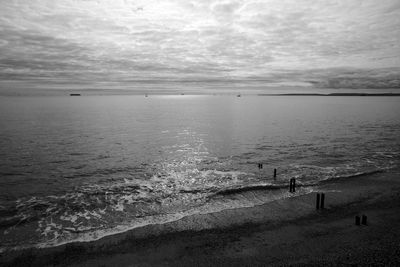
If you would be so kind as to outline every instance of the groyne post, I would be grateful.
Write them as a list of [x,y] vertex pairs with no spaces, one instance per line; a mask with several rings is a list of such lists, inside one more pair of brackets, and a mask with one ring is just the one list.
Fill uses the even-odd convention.
[[319,208],[324,209],[325,195],[324,193],[321,193],[321,207]]
[[296,181],[295,178],[292,178],[293,182],[292,183],[292,192],[295,192]]
[[290,181],[289,192],[295,192],[295,178],[291,178]]
[[276,178],[277,172],[276,168],[274,168],[274,178]]
[[367,225],[367,216],[366,215],[362,215],[361,225],[362,224],[363,225]]
[[355,216],[355,225],[359,226],[360,224],[360,216],[356,215],[358,216]]
[[317,193],[316,198],[316,207],[317,211],[319,209],[324,209],[325,198],[325,194],[323,193]]

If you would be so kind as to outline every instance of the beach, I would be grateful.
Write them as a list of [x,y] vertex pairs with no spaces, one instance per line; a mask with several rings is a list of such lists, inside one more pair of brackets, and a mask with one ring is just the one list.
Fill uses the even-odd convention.
[[400,33],[400,0],[328,1],[231,0],[147,1],[64,0],[14,1],[0,2],[0,266],[348,266],[400,266]]
[[297,1],[262,0],[252,1],[222,0],[158,1],[52,0],[30,1],[11,1],[0,2],[0,266],[348,266],[400,266],[400,19],[400,1]]
[[[223,266],[344,265],[352,264],[361,265],[395,265],[399,263],[400,237],[400,190],[399,169],[383,172],[333,180],[315,187],[311,193],[278,200],[266,204],[248,208],[230,209],[215,213],[191,215],[170,223],[146,226],[90,242],[78,242],[51,248],[38,249],[10,252],[0,257],[3,266],[164,266]],[[325,193],[325,210],[316,210],[316,192]],[[355,226],[355,215],[367,215],[367,225]]]

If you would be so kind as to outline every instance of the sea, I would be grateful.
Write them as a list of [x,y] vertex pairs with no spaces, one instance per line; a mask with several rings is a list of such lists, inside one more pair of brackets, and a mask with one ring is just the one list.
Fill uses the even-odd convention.
[[[0,96],[0,252],[31,247],[48,247],[78,241],[89,241],[150,224],[163,224],[193,214],[217,212],[223,210],[261,205],[275,200],[310,193],[321,183],[379,172],[386,172],[398,167],[400,162],[400,97],[328,96],[188,95],[127,95],[83,96]],[[289,181],[295,177],[297,188],[295,193],[288,192]]]

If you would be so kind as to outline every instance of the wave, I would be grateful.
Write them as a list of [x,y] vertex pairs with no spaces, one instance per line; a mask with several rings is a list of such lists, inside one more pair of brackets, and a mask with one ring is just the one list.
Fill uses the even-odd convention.
[[220,190],[215,194],[218,195],[228,195],[240,193],[248,191],[267,190],[272,190],[281,189],[287,187],[287,184],[258,184],[254,185],[248,185],[230,188]]
[[[232,187],[220,190],[215,193],[217,195],[223,195],[221,196],[228,195],[237,194],[249,191],[272,190],[276,190],[290,187],[289,186],[289,181],[284,183],[280,183],[272,184],[274,183],[262,184],[255,184],[247,185]],[[378,173],[382,173],[386,171],[386,169],[379,169],[375,170],[353,173],[354,174],[345,175],[330,177],[317,181],[302,181],[296,180],[296,187],[317,186],[324,183],[328,183],[334,181],[338,181],[344,179],[348,179],[353,178],[370,175]]]
[[3,176],[22,176],[26,175],[24,173],[12,172],[0,172],[0,175]]
[[321,180],[319,183],[327,183],[333,180],[339,181],[340,180],[345,179],[356,178],[358,177],[371,175],[379,173],[383,173],[390,169],[391,168],[383,168],[381,169],[372,170],[368,171],[358,172],[353,174],[338,176],[326,179]]
[[146,171],[143,167],[139,166],[125,166],[121,167],[105,168],[98,169],[91,171],[85,171],[87,170],[79,171],[86,167],[86,165],[79,165],[71,167],[71,168],[77,171],[71,174],[67,174],[62,177],[68,179],[82,178],[103,177],[108,177],[117,174],[122,174],[120,173],[126,174],[135,173],[135,174],[139,173],[143,173]]
[[[207,184],[193,188],[188,187],[174,188],[164,187],[169,184],[162,184],[164,180],[148,181],[144,184],[138,185],[138,180],[126,180],[115,183],[110,187],[106,185],[98,185],[80,189],[72,194],[61,196],[50,196],[45,199],[32,198],[28,201],[20,202],[18,208],[19,214],[25,216],[11,218],[13,214],[9,214],[8,219],[0,222],[0,226],[4,228],[21,226],[34,221],[39,223],[41,236],[55,236],[51,239],[43,240],[31,246],[50,247],[78,241],[85,242],[99,239],[106,236],[127,231],[135,228],[152,224],[161,224],[181,219],[187,215],[200,213],[205,214],[227,209],[232,209],[264,204],[273,200],[311,192],[313,187],[326,183],[384,172],[388,169],[383,168],[347,173],[337,173],[335,168],[309,165],[298,165],[287,173],[277,178],[285,179],[271,182],[257,182],[253,179],[249,184],[235,185],[223,184],[219,186],[215,184]],[[244,172],[227,172],[212,170],[199,171],[199,177],[206,177],[213,175],[230,177],[232,182],[245,182],[236,178]],[[164,198],[168,198],[173,203],[179,202],[181,197],[193,203],[201,201],[200,205],[189,206],[183,209],[168,210],[169,204],[165,205]],[[293,170],[297,172],[296,168],[303,170],[318,170],[318,174],[330,174],[324,177],[318,176],[320,180],[311,180],[312,177],[291,175]],[[296,178],[296,194],[288,193],[289,178]],[[48,217],[56,214],[61,217],[57,218]],[[130,213],[129,217],[121,216],[126,213]],[[43,219],[35,216],[48,216]],[[181,181],[179,176],[176,176],[177,181]],[[62,238],[57,240],[61,233]],[[115,223],[113,218],[120,223]],[[102,227],[104,222],[107,227]]]

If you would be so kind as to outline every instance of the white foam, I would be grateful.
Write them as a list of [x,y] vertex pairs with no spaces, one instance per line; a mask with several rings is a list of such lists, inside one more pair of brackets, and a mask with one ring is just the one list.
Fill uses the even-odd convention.
[[[313,192],[314,188],[300,188],[295,194],[282,191],[283,194],[273,195],[263,198],[257,198],[247,199],[241,198],[240,200],[233,203],[225,202],[219,202],[216,206],[208,205],[178,213],[172,214],[165,214],[153,216],[145,218],[138,218],[132,223],[127,223],[113,227],[109,229],[98,229],[88,226],[83,226],[77,227],[77,231],[83,232],[78,235],[76,235],[68,240],[61,240],[54,239],[40,243],[34,246],[41,247],[46,247],[57,246],[72,242],[88,242],[97,240],[103,237],[119,233],[122,233],[133,229],[151,224],[164,224],[170,222],[176,221],[184,217],[197,214],[205,214],[222,211],[227,209],[244,208],[258,206],[273,201],[284,198],[289,198]],[[59,229],[59,226],[52,223],[50,225],[55,228]],[[51,229],[46,228],[47,232]],[[58,232],[55,236],[59,236]]]

